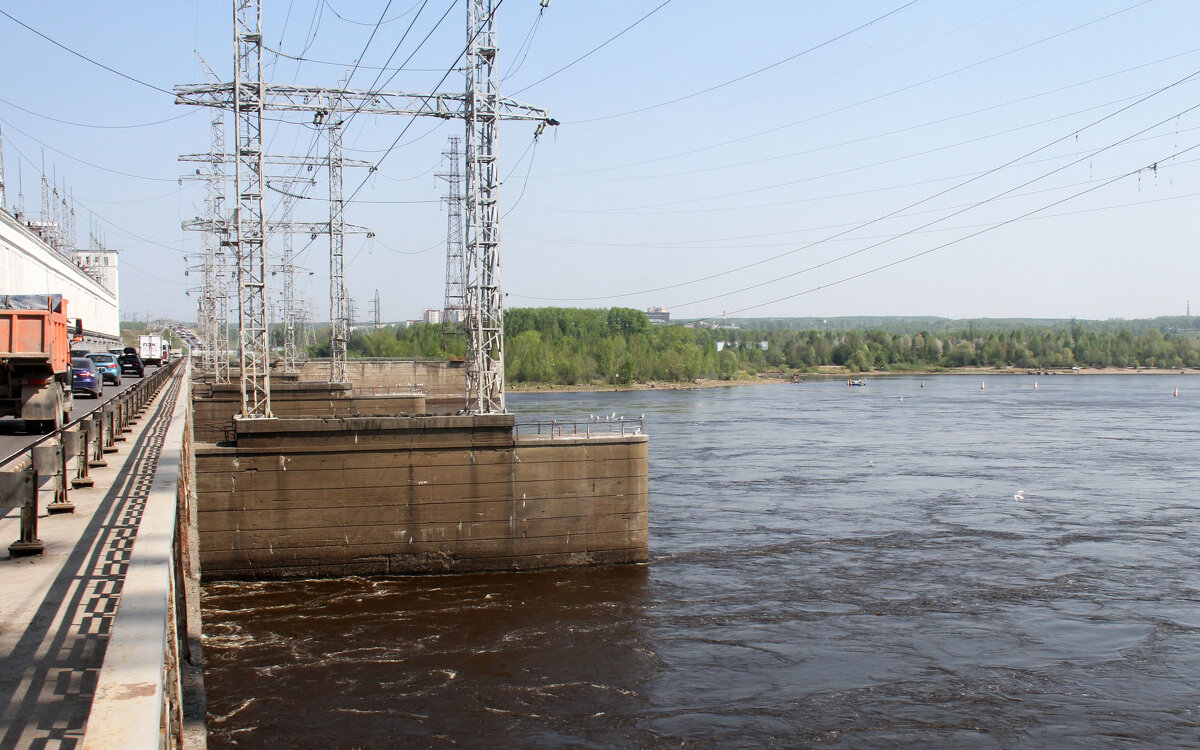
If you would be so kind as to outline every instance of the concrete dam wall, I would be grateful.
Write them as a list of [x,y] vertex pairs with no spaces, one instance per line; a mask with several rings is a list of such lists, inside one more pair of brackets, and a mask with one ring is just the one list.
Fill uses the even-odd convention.
[[[432,415],[426,398],[455,393],[462,369],[431,363],[364,361],[350,376],[365,379],[343,384],[281,380],[272,384],[272,407],[277,419],[239,421],[240,386],[195,382],[193,394],[197,512],[202,575],[206,580],[534,569],[560,566],[645,562],[648,558],[648,438],[643,434],[516,435],[513,415]],[[406,385],[423,382],[427,393],[395,393]],[[426,381],[403,379],[409,375],[426,377]]]
[[205,579],[266,578],[532,569],[576,565],[647,561],[647,437],[612,435],[577,438],[514,437],[512,415],[449,417],[391,417],[263,420],[238,424],[236,445],[196,445],[196,472],[201,568]]

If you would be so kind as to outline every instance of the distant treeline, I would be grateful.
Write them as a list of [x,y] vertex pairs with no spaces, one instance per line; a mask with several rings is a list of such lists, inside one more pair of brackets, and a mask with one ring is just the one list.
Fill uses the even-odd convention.
[[[681,325],[653,326],[644,313],[633,309],[517,308],[505,311],[506,373],[510,382],[563,384],[656,381],[689,382],[701,378],[731,379],[768,370],[814,371],[821,366],[841,366],[852,372],[916,370],[967,367],[1063,368],[1072,366],[1169,368],[1200,367],[1200,340],[1193,329],[1170,324],[1168,333],[1157,327],[1096,331],[1084,322],[1069,321],[1065,326],[991,330],[977,327],[954,331],[895,333],[884,330],[829,330],[688,328]],[[441,326],[420,324],[353,334],[350,343],[351,356],[382,357],[438,357],[464,354],[462,334],[444,340]],[[327,344],[314,350],[315,355],[329,354]]]

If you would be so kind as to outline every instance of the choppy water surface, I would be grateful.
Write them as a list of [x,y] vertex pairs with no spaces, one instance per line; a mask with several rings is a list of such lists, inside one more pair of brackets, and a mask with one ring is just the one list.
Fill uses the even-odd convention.
[[872,379],[864,389],[828,382],[692,391],[512,396],[509,408],[526,418],[644,412],[651,441],[649,566],[510,574],[206,585],[204,605],[211,747],[889,747],[893,746],[990,747],[1200,746],[1200,459],[1200,377],[1144,376],[967,377]]

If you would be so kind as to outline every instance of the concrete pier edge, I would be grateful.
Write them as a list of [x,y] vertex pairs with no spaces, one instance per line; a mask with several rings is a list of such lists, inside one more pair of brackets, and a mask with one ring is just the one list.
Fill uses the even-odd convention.
[[[165,738],[177,735],[178,744],[190,748],[206,747],[202,682],[198,664],[188,671],[177,644],[184,642],[183,650],[198,658],[199,630],[198,590],[194,580],[190,586],[184,580],[190,576],[185,560],[175,560],[178,533],[188,534],[189,524],[178,517],[190,505],[179,495],[187,493],[185,441],[190,403],[190,362],[186,362],[176,376],[179,390],[133,550],[97,685],[83,741],[84,750],[137,750],[163,747]],[[199,715],[183,711],[183,692],[191,692],[190,703],[194,708],[198,702]],[[180,623],[187,632],[177,633]],[[185,613],[176,611],[182,603]]]

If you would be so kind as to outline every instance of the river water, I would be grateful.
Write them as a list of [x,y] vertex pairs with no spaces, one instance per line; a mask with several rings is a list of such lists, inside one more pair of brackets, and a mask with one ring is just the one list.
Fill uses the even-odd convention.
[[650,564],[641,566],[508,574],[207,584],[204,593],[210,747],[595,747],[1200,747],[1200,379],[1193,375],[1057,376],[875,378],[859,389],[837,381],[706,390],[512,395],[509,402],[518,419],[644,413],[650,442]]

